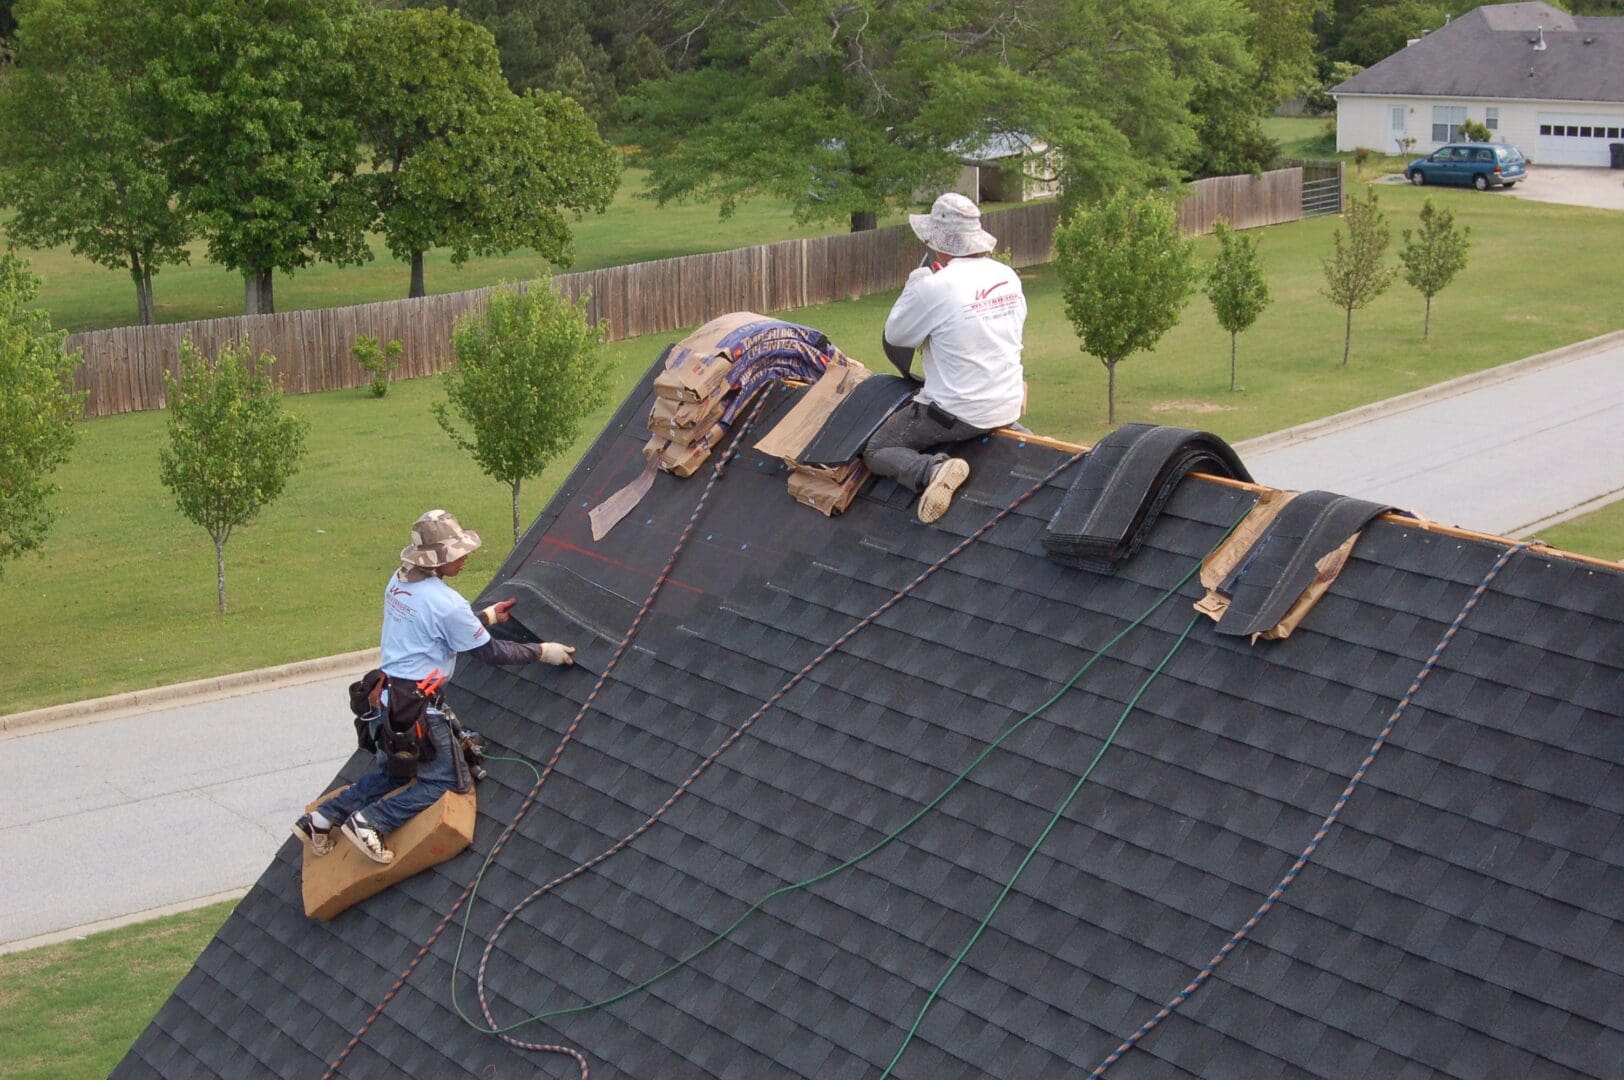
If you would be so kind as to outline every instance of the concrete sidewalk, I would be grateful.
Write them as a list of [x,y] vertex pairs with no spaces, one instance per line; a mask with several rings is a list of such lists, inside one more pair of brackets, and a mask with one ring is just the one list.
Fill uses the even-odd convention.
[[[175,701],[156,691],[99,704],[104,711],[84,714],[71,707],[17,720],[0,740],[0,867],[0,952],[72,936],[116,922],[205,902],[251,885],[269,863],[303,802],[318,793],[355,749],[345,689],[372,661],[352,656],[298,667],[202,681]],[[1527,530],[1590,503],[1624,495],[1624,332],[1241,444],[1240,448],[1259,481],[1281,487],[1326,489],[1388,502],[1473,529],[1508,533]]]

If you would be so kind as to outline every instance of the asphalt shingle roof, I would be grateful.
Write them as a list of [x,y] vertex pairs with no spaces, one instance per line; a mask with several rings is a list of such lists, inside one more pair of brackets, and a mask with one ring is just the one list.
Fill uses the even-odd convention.
[[[1446,24],[1332,89],[1333,94],[1386,95],[1550,100],[1588,102],[1624,102],[1624,18],[1575,17],[1541,2],[1482,6]],[[1545,49],[1534,47],[1542,35]]]
[[[1472,613],[1298,882],[1211,981],[1116,1067],[1127,1077],[1300,1075],[1617,1076],[1624,1045],[1624,573],[1530,550],[1513,556]],[[1385,520],[1370,525],[1332,589],[1289,639],[1252,645],[1199,621],[1137,706],[923,1023],[894,1075],[1048,1077],[1093,1067],[1185,984],[1251,914],[1308,842],[1444,631],[1505,546]],[[524,910],[497,942],[487,979],[500,1021],[613,995],[698,947],[769,891],[846,861],[915,814],[1011,724],[1052,696],[1090,656],[1181,580],[1254,501],[1244,486],[1185,480],[1137,554],[1111,575],[1064,567],[1044,556],[1042,539],[1075,465],[852,638],[768,712],[636,844]],[[610,1007],[521,1029],[520,1037],[578,1047],[598,1077],[876,1077],[897,1050],[916,1013],[1142,684],[1188,626],[1201,587],[1192,580],[899,838],[851,869],[775,901],[680,972]],[[460,1006],[474,1016],[473,963],[506,909],[634,828],[735,728],[806,663],[1067,457],[1043,443],[998,436],[970,445],[971,481],[937,529],[915,523],[907,493],[877,481],[834,520],[792,503],[780,465],[745,449],[717,486],[663,592],[538,799],[483,881],[457,986]],[[473,849],[321,925],[301,914],[298,844],[288,842],[118,1068],[116,1076],[318,1076],[342,1051],[470,880],[531,786],[527,771],[493,762]],[[485,595],[514,595],[530,632],[579,644],[578,670],[459,668],[451,700],[497,750],[544,762],[609,658],[691,514],[706,479],[661,477],[640,507],[599,544],[591,542],[586,510],[640,469],[645,381],[533,526]],[[344,1064],[346,1076],[575,1075],[573,1061],[516,1050],[463,1024],[451,1006],[455,929],[444,935]]]

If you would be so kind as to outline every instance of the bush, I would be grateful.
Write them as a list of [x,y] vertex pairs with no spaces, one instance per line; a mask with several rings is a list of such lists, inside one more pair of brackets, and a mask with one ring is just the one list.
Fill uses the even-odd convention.
[[1374,151],[1367,147],[1360,146],[1355,148],[1353,152],[1355,165],[1362,166],[1367,164],[1374,155]]
[[403,350],[400,340],[392,340],[382,348],[376,338],[363,335],[357,338],[350,350],[353,359],[372,378],[369,387],[373,396],[380,398],[387,395],[391,372],[398,366]]
[[1462,138],[1471,142],[1487,143],[1492,141],[1493,133],[1482,123],[1468,119],[1459,126],[1459,133]]

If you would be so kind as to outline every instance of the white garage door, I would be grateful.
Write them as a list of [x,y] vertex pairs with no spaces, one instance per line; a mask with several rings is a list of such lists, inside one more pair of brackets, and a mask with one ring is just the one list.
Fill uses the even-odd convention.
[[1533,158],[1538,164],[1604,166],[1610,164],[1609,143],[1624,142],[1624,114],[1542,113],[1537,114],[1538,138]]

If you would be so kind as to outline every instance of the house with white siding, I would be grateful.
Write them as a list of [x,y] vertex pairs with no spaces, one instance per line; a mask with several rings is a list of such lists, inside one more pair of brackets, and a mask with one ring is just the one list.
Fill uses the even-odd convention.
[[1541,1],[1483,6],[1411,42],[1408,46],[1332,89],[1337,105],[1337,150],[1348,151],[1363,147],[1386,153],[1425,153],[1459,138],[1459,127],[1467,118],[1484,124],[1498,142],[1512,143],[1539,164],[1608,166],[1611,143],[1624,143],[1624,17],[1573,16]]

